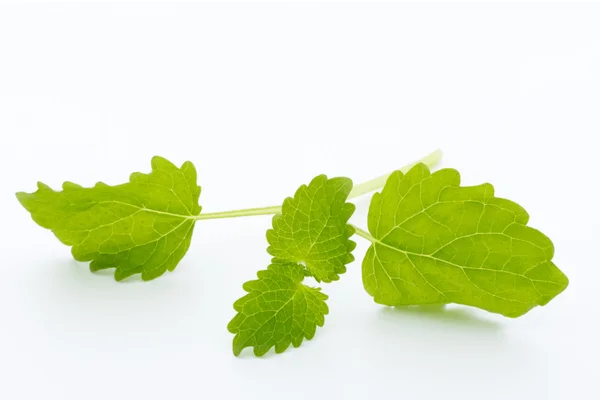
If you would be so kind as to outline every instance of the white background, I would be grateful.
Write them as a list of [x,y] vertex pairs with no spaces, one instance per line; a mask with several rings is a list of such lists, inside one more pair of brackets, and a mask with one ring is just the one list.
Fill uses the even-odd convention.
[[[0,7],[0,158],[2,223],[0,229],[0,399],[302,399],[307,398],[420,399],[598,399],[600,316],[598,309],[599,245],[597,142],[600,132],[600,5],[432,4],[83,5],[13,5]],[[349,176],[357,183],[397,168],[440,147],[445,153],[442,166],[459,168],[465,184],[494,183],[497,195],[518,201],[531,213],[530,224],[553,238],[556,248],[555,262],[572,280],[567,290],[547,305],[515,320],[453,305],[444,310],[388,308],[376,305],[361,287],[360,263],[369,244],[358,238],[357,259],[340,281],[325,286],[331,312],[315,339],[285,353],[257,359],[247,349],[239,359],[231,354],[232,335],[225,330],[243,283],[269,264],[265,235],[270,216],[198,222],[189,252],[175,271],[149,283],[134,279],[118,284],[109,273],[91,274],[51,233],[35,225],[13,196],[16,191],[34,191],[38,179],[58,189],[64,179],[90,186],[98,180],[113,184],[124,182],[132,171],[150,171],[149,159],[157,153],[178,163],[191,159],[200,173],[201,203],[206,212],[277,204],[318,173]],[[369,197],[359,199],[353,223],[364,227]]]

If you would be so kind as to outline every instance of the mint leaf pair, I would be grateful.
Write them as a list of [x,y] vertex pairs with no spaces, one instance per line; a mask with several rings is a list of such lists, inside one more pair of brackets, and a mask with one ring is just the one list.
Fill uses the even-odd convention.
[[[539,231],[527,226],[528,214],[517,203],[496,197],[490,184],[462,188],[457,170],[443,169],[432,174],[423,162],[396,172],[353,187],[351,179],[319,176],[299,188],[293,198],[286,199],[282,206],[214,213],[201,213],[195,167],[188,161],[178,168],[163,158],[154,157],[150,174],[133,173],[128,183],[111,187],[100,182],[91,189],[67,182],[59,193],[40,183],[35,193],[18,193],[17,197],[38,224],[53,231],[60,241],[71,247],[75,260],[90,261],[91,271],[115,267],[115,279],[120,280],[139,273],[144,280],[154,279],[175,268],[188,250],[196,221],[204,219],[273,214],[273,228],[267,232],[268,252],[274,257],[267,269],[258,272],[258,279],[246,283],[243,288],[249,293],[233,304],[237,314],[227,327],[234,336],[233,349],[237,356],[245,347],[252,347],[258,357],[273,349],[278,353],[312,338],[328,312],[326,294],[303,283],[307,276],[324,283],[337,281],[352,261],[355,244],[350,238],[354,233],[370,241],[371,245],[363,260],[362,271],[364,287],[377,303],[393,306],[454,303],[472,306],[510,317],[523,315],[536,306],[546,304],[568,286],[568,278],[552,263],[554,249],[551,241]],[[368,219],[369,233],[347,223],[355,208],[347,199],[378,188],[384,184],[383,190],[372,197]],[[438,160],[439,152],[423,159],[432,165]]]
[[324,175],[316,177],[308,186],[301,186],[293,198],[288,198],[283,202],[282,213],[273,217],[273,228],[266,233],[270,246],[267,250],[273,257],[272,264],[265,270],[258,272],[258,280],[247,282],[243,288],[250,293],[235,302],[234,307],[238,313],[228,325],[229,332],[236,334],[233,341],[233,351],[236,356],[246,347],[254,347],[254,354],[262,357],[273,345],[277,353],[283,352],[292,344],[297,348],[305,338],[309,340],[314,336],[317,326],[324,326],[324,315],[329,312],[325,301],[328,297],[317,288],[308,287],[302,283],[306,276],[314,277],[318,281],[330,282],[339,279],[339,275],[346,271],[345,265],[353,261],[352,251],[356,245],[349,239],[354,233],[354,228],[347,224],[355,209],[355,205],[345,202],[352,188],[352,181],[347,178],[328,178]]

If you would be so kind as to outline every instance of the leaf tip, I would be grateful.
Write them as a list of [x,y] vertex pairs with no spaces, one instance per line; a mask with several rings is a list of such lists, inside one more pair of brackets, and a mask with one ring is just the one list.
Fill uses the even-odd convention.
[[69,190],[78,189],[82,188],[82,186],[70,181],[65,181],[62,186],[63,190]]
[[49,186],[38,180],[37,185],[38,190],[52,190]]
[[244,348],[245,348],[243,343],[240,343],[239,338],[240,337],[236,335],[233,340],[232,345],[232,351],[235,357],[237,357],[240,355]]
[[178,168],[170,161],[163,157],[156,155],[152,157],[151,162],[151,166],[153,170],[158,170],[162,169],[167,171],[178,170]]
[[24,206],[24,202],[27,198],[30,195],[27,193],[22,191],[20,192],[15,193],[15,195],[20,204]]

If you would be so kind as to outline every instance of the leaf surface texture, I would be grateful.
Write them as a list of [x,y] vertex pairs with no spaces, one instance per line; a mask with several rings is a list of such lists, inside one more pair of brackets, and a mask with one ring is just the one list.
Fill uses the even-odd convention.
[[281,263],[291,262],[304,264],[313,277],[318,281],[330,282],[339,279],[339,275],[346,271],[346,264],[351,262],[355,259],[351,253],[356,243],[348,239],[354,234],[354,229],[348,224],[348,220],[355,210],[355,205],[345,202],[352,188],[352,181],[347,178],[333,178],[329,179],[323,174],[313,179],[309,185],[302,185],[297,191],[294,196],[286,199],[282,206],[282,213],[273,217],[273,228],[267,232],[267,239],[269,243],[268,252],[274,257],[272,262]]
[[291,345],[298,348],[304,339],[313,339],[317,327],[323,326],[328,309],[325,301],[328,297],[319,289],[308,286],[302,282],[308,275],[319,281],[329,282],[339,279],[339,275],[346,271],[345,265],[354,260],[351,252],[355,247],[355,243],[349,239],[355,231],[347,222],[355,209],[354,204],[345,202],[352,188],[352,181],[347,178],[327,178],[324,174],[315,178],[307,185],[302,185],[293,196],[284,200],[281,213],[272,218],[273,229],[267,230],[268,251],[273,257],[271,265],[265,270],[258,272],[258,279],[245,283],[243,287],[248,293],[233,304],[237,314],[228,325],[229,331],[235,335],[233,342],[233,353],[238,356],[245,347],[253,347],[254,355],[261,356],[274,347],[277,354],[283,352]]
[[192,163],[186,161],[180,169],[162,157],[153,157],[152,170],[149,174],[133,173],[128,183],[112,186],[99,182],[94,187],[86,188],[70,182],[65,182],[61,191],[55,191],[43,183],[38,183],[38,190],[33,193],[17,193],[18,200],[30,213],[36,223],[52,231],[61,242],[72,247],[72,254],[77,261],[91,261],[89,268],[93,271],[115,267],[115,279],[120,280],[139,273],[145,281],[161,276],[167,270],[172,271],[183,257],[190,244],[196,217],[202,210],[198,203],[200,188],[196,183],[196,171]]
[[324,323],[324,316],[329,312],[325,301],[328,297],[322,293],[320,288],[313,288],[302,284],[305,274],[304,268],[297,264],[282,264],[270,264],[267,270],[258,271],[258,280],[246,282],[243,287],[249,293],[235,302],[234,308],[238,313],[229,324],[228,328],[230,332],[236,334],[233,341],[233,351],[236,356],[246,347],[253,347],[255,355],[261,356],[274,346],[277,353],[285,351],[291,344],[295,347],[299,346],[305,338],[309,340],[314,337],[317,326],[321,327]]
[[544,305],[566,288],[569,279],[551,262],[554,252],[553,243],[541,232],[526,225],[529,217],[525,210],[514,202],[494,196],[494,188],[489,184],[461,188],[459,173],[453,169],[443,169],[432,174],[424,164],[418,164],[405,175],[399,171],[392,173],[381,193],[374,194],[370,206],[368,220],[369,231],[374,240],[364,259],[362,269],[364,287],[377,303],[388,305],[411,305],[457,303],[472,306],[511,317],[518,317],[538,305]]

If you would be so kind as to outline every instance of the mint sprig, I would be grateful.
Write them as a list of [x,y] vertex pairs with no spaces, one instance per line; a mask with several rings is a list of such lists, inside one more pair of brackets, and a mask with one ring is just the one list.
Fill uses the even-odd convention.
[[[150,174],[134,173],[126,184],[114,186],[99,183],[89,189],[66,181],[61,191],[55,191],[40,182],[34,193],[17,193],[17,198],[39,225],[52,231],[60,241],[71,247],[75,260],[90,261],[91,271],[115,267],[115,280],[121,280],[139,273],[144,280],[154,279],[175,268],[189,248],[195,224],[199,220],[273,214],[273,228],[267,231],[268,251],[273,257],[270,266],[258,272],[258,279],[244,284],[247,294],[233,304],[237,313],[227,328],[234,334],[233,351],[236,356],[246,347],[252,347],[256,356],[262,356],[274,347],[277,354],[311,339],[329,311],[320,288],[309,287],[303,283],[306,276],[322,283],[337,281],[354,258],[355,243],[350,239],[354,234],[370,241],[371,245],[363,259],[362,273],[365,289],[377,303],[393,306],[454,303],[472,306],[509,317],[521,316],[536,306],[545,305],[567,287],[568,279],[552,261],[554,246],[548,237],[527,225],[529,217],[524,209],[512,201],[496,197],[490,184],[468,187],[461,186],[457,170],[443,169],[431,174],[429,169],[439,161],[441,153],[436,151],[418,162],[356,186],[347,178],[318,176],[278,206],[209,213],[203,213],[199,204],[200,188],[196,183],[196,170],[189,161],[179,168],[162,157],[154,157]],[[347,200],[383,188],[382,192],[373,194],[368,215],[368,231],[347,223],[356,208]]]

